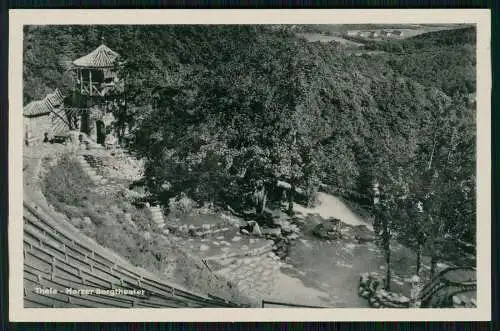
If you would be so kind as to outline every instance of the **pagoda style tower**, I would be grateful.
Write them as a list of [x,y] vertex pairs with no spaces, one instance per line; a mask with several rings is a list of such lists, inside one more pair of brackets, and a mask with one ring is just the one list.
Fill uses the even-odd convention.
[[118,81],[117,72],[119,68],[119,54],[109,48],[106,45],[102,44],[100,46],[90,53],[73,61],[74,69],[77,75],[77,82],[79,85],[81,94],[89,96],[99,96],[104,97],[111,88],[113,88]]
[[102,44],[90,53],[77,59],[72,62],[72,69],[75,73],[76,80],[74,88],[73,107],[80,109],[81,122],[80,130],[92,138],[99,144],[103,145],[108,135],[116,135],[113,131],[114,125],[117,122],[113,114],[115,114],[123,112],[124,102],[124,87],[123,80],[118,76],[123,63],[120,59],[120,55],[102,43]]

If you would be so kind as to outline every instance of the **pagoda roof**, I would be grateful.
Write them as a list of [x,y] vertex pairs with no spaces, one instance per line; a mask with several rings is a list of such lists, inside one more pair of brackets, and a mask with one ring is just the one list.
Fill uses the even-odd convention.
[[102,44],[90,53],[73,61],[73,65],[77,67],[96,68],[106,68],[113,67],[117,58],[119,58],[120,55],[116,52],[112,50],[104,44]]
[[44,99],[31,102],[23,108],[23,115],[28,117],[44,115],[50,113],[54,108],[62,105],[64,97],[60,91],[57,89],[52,93],[47,95]]

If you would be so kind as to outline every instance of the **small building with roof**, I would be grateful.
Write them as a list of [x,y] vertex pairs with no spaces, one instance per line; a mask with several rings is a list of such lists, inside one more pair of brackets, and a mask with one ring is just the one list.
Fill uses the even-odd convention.
[[88,109],[81,113],[81,131],[94,139],[99,144],[104,145],[106,136],[112,134],[112,130],[115,120],[113,116],[113,109],[121,107],[124,101],[123,97],[124,89],[123,81],[119,76],[120,70],[124,64],[119,53],[115,52],[102,42],[97,48],[88,54],[77,59],[72,62],[72,69],[75,73],[76,81],[75,91],[78,96],[80,106]]
[[77,59],[72,62],[76,75],[77,83],[80,89],[80,93],[83,95],[104,97],[115,85],[118,81],[117,73],[119,67],[122,63],[119,61],[120,55],[102,43],[92,52]]
[[55,135],[61,134],[67,131],[68,128],[59,116],[64,116],[60,114],[63,107],[64,96],[60,90],[56,89],[53,93],[48,94],[44,99],[33,101],[26,105],[23,109],[25,143],[28,145],[35,144],[42,141],[46,136],[49,140]]

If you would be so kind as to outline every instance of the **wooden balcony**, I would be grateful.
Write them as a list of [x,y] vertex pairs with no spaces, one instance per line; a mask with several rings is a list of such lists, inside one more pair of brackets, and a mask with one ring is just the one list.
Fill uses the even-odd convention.
[[80,85],[80,93],[83,95],[94,96],[98,96],[103,97],[109,94],[109,91],[113,89],[116,85],[114,82],[106,83],[95,82],[85,81],[78,80],[78,85]]

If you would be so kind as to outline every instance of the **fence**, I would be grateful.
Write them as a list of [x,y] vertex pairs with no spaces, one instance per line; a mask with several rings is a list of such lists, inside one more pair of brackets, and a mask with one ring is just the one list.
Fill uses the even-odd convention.
[[419,296],[422,308],[439,307],[445,307],[450,304],[453,296],[457,294],[471,292],[475,292],[477,287],[476,272],[476,268],[451,267],[444,270],[435,276],[422,290]]
[[306,305],[291,303],[278,302],[274,301],[263,300],[262,303],[262,308],[266,308],[266,305],[274,307],[278,306],[285,307],[308,308],[325,308],[327,307],[322,307],[316,306]]

